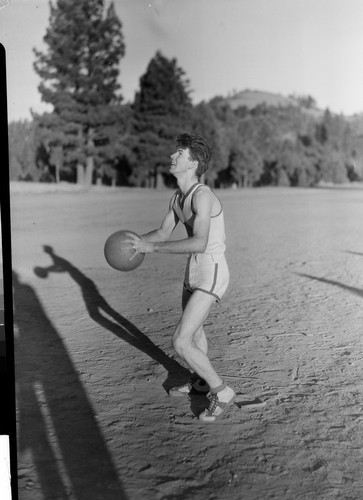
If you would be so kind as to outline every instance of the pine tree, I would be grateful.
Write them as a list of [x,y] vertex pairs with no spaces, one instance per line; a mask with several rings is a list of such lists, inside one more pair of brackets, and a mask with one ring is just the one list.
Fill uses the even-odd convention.
[[53,111],[35,118],[47,148],[52,152],[53,161],[57,164],[57,169],[72,169],[74,178],[77,171],[77,182],[91,184],[93,180],[95,168],[101,169],[103,162],[108,162],[117,151],[110,149],[111,130],[122,125],[122,109],[118,83],[119,63],[125,52],[121,23],[117,17],[112,2],[105,13],[103,0],[57,0],[56,5],[50,3],[50,13],[49,26],[43,39],[49,49],[44,53],[34,49],[36,60],[34,66],[35,70],[42,80],[39,89],[43,101],[52,105]]
[[189,83],[185,76],[184,70],[179,67],[175,58],[170,60],[165,57],[158,51],[147,67],[146,73],[140,78],[140,89],[135,98],[134,105],[134,150],[137,161],[134,171],[134,181],[137,185],[155,187],[160,186],[161,174],[167,182],[172,182],[167,174],[170,163],[170,156],[176,146],[176,137],[190,127],[192,106],[188,88]]

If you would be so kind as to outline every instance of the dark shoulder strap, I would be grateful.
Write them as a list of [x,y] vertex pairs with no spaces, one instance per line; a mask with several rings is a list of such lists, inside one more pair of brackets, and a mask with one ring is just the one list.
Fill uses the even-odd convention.
[[174,205],[176,200],[180,195],[181,194],[181,190],[179,188],[173,195],[171,198],[169,205],[169,210],[170,210],[174,209]]

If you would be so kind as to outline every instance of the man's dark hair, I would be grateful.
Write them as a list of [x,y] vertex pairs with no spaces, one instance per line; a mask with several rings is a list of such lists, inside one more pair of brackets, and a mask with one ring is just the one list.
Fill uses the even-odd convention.
[[178,136],[176,140],[179,147],[184,149],[189,148],[190,155],[191,161],[198,161],[198,166],[196,170],[196,174],[198,178],[207,171],[209,162],[212,155],[212,149],[205,139],[198,135],[191,135],[187,133],[183,133]]

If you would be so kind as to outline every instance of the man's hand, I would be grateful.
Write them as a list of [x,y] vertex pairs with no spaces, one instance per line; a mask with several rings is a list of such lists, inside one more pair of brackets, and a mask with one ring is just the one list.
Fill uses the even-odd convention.
[[129,260],[133,260],[136,256],[138,254],[143,253],[141,254],[152,253],[154,250],[154,244],[151,242],[145,241],[144,239],[132,234],[128,234],[128,239],[124,241],[126,244],[130,244],[131,248],[134,250],[134,254],[131,256]]

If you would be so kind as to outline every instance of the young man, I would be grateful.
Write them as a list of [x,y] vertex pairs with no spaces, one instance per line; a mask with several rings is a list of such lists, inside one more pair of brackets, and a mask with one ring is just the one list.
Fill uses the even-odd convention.
[[[202,392],[209,392],[210,407],[200,414],[199,419],[204,422],[214,422],[235,399],[235,393],[221,378],[212,366],[207,354],[207,341],[203,327],[213,302],[219,302],[227,288],[229,280],[229,272],[225,257],[225,238],[223,213],[221,203],[213,192],[205,185],[199,182],[201,175],[207,170],[212,150],[202,137],[183,133],[177,139],[178,148],[171,158],[170,172],[176,177],[179,188],[174,194],[170,202],[169,209],[159,229],[149,232],[140,238],[131,237],[130,242],[136,253],[166,253],[189,254],[185,276],[182,304],[183,312],[172,339],[174,349],[187,363],[193,371],[190,381],[186,385],[170,389],[170,395],[188,394],[192,389]],[[179,220],[186,226],[188,238],[176,241],[168,241]]]

